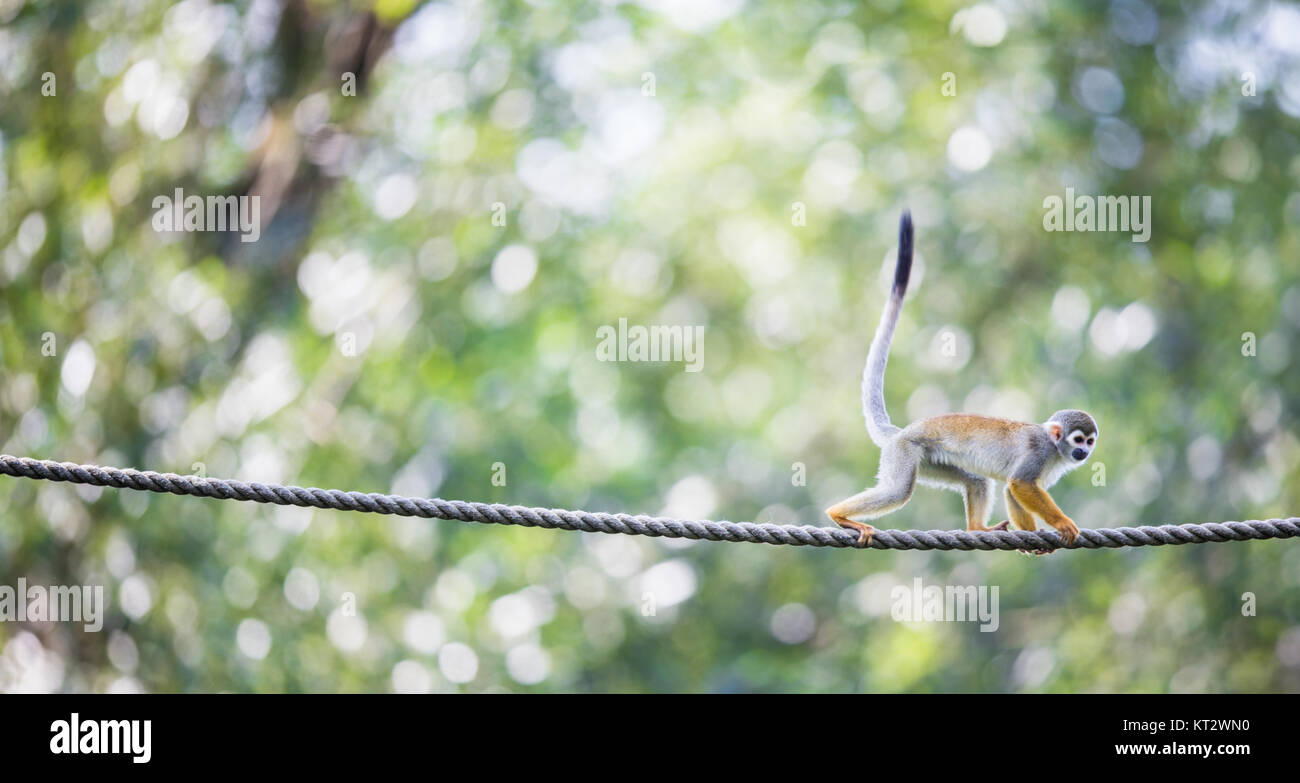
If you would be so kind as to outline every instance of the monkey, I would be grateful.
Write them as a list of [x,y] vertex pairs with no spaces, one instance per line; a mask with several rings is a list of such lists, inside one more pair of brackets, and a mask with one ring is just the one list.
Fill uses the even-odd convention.
[[[1046,491],[1065,474],[1081,466],[1094,450],[1099,434],[1095,419],[1083,410],[1058,410],[1042,425],[971,414],[953,413],[917,421],[901,428],[891,423],[884,401],[884,379],[888,355],[910,277],[914,234],[910,212],[904,210],[900,222],[897,258],[892,289],[868,352],[862,380],[862,404],[869,436],[881,450],[877,485],[828,508],[825,513],[839,526],[858,531],[857,546],[869,548],[875,528],[865,522],[901,508],[911,497],[917,483],[959,492],[963,495],[968,531],[1004,530],[1012,521],[1019,530],[1036,530],[1035,514],[1058,532],[1067,547],[1077,539],[1079,528],[1056,504]],[[1004,497],[1009,519],[989,528],[988,523],[998,482],[1005,483]]]

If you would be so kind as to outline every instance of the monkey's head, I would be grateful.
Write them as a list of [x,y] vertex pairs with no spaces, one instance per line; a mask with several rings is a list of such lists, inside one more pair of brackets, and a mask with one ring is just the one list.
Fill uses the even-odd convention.
[[1086,412],[1079,410],[1063,410],[1055,413],[1044,426],[1049,435],[1056,444],[1061,457],[1070,465],[1075,466],[1083,463],[1094,449],[1098,436],[1097,426],[1093,418]]

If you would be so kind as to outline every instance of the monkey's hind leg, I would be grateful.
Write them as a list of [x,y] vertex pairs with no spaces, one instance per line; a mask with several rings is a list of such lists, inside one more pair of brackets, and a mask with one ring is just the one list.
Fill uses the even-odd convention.
[[978,475],[952,465],[923,462],[919,470],[919,479],[922,483],[962,493],[966,512],[967,530],[973,532],[983,532],[1006,529],[1009,523],[1003,522],[991,527],[987,524],[992,512],[993,504],[993,493],[997,484],[993,479]]
[[827,515],[839,526],[859,531],[857,543],[860,547],[870,546],[874,528],[860,520],[877,518],[902,506],[909,500],[915,487],[919,462],[919,450],[912,445],[895,440],[882,450],[881,464],[876,486],[838,503],[826,510]]
[[1006,530],[1010,523],[1005,520],[993,526],[987,525],[993,510],[993,495],[997,483],[992,479],[973,475],[968,481],[963,494],[967,513],[967,531],[985,531]]

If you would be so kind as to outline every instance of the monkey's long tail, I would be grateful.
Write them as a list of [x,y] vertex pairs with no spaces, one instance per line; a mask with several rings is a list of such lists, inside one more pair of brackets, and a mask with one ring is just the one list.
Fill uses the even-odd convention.
[[863,376],[862,393],[863,409],[869,436],[881,448],[900,428],[892,424],[886,409],[884,397],[884,378],[889,352],[910,276],[913,254],[913,228],[910,212],[905,210],[900,221],[897,262],[893,287],[875,335],[871,343]]

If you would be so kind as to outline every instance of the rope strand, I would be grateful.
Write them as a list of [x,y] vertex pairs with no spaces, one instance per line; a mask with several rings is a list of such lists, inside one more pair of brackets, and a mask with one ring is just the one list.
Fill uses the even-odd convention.
[[[702,520],[685,520],[637,515],[538,508],[279,485],[105,467],[0,455],[0,473],[15,477],[211,498],[481,523],[631,535],[798,546],[856,548],[857,532],[834,527]],[[1081,527],[1078,539],[1066,548],[1055,531],[877,530],[870,548],[885,550],[1013,550],[1092,549],[1292,538],[1300,535],[1300,517],[1215,523],[1090,529]]]

